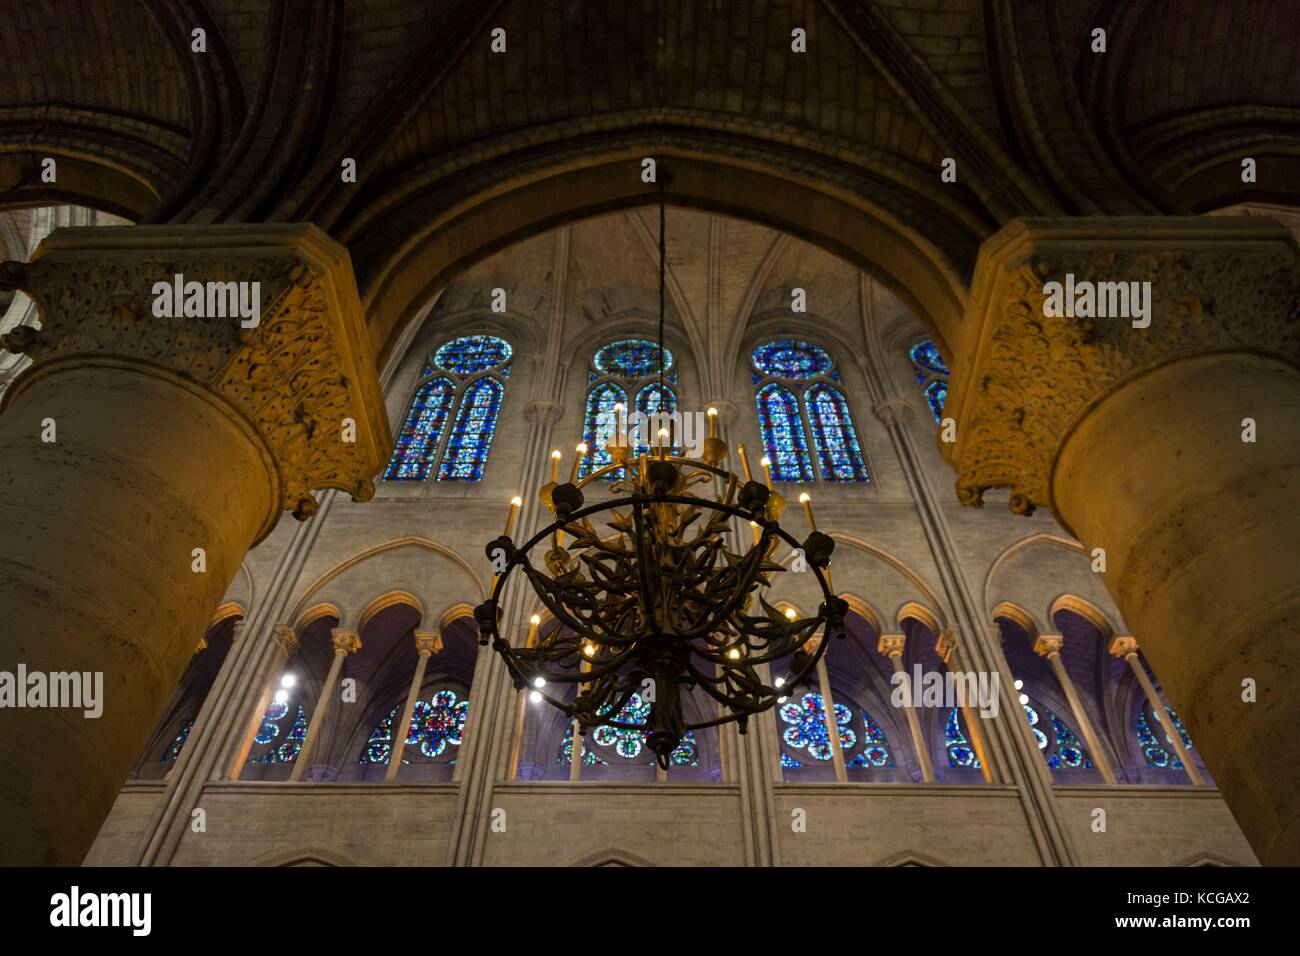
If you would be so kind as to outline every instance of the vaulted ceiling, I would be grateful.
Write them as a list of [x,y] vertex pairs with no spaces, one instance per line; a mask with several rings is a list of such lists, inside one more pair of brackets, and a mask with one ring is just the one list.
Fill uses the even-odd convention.
[[[1210,0],[832,0],[416,0],[59,0],[5,4],[0,11],[0,209],[72,201],[151,222],[314,221],[349,247],[380,353],[434,287],[505,245],[577,217],[642,205],[652,197],[638,177],[641,156],[665,157],[672,202],[750,218],[810,240],[878,274],[939,331],[956,320],[980,242],[1009,219],[1024,215],[1200,212],[1245,199],[1296,203],[1300,195],[1300,6],[1290,0],[1231,4]],[[1259,163],[1259,186],[1242,188],[1241,156]],[[957,159],[957,183],[941,184],[937,167],[945,156]],[[43,158],[59,160],[57,183],[42,182]],[[357,182],[344,182],[339,169],[347,157],[356,160]],[[794,28],[806,30],[807,53],[790,50]],[[489,47],[496,27],[507,31],[504,55]],[[1106,30],[1107,52],[1091,51],[1097,28]],[[205,53],[192,50],[194,30],[204,30]]]

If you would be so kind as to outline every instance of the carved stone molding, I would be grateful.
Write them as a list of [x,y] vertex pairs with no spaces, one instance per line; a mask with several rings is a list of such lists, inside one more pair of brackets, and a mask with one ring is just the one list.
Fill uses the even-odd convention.
[[887,426],[901,425],[911,417],[911,407],[905,400],[898,398],[884,400],[875,404],[872,409],[874,414],[881,423]]
[[887,657],[901,656],[904,652],[906,639],[904,634],[881,634],[878,639],[877,651]]
[[[347,252],[314,226],[279,224],[60,229],[44,241],[31,264],[7,263],[0,266],[0,286],[20,288],[35,300],[41,327],[19,327],[0,339],[6,350],[28,354],[33,363],[23,377],[37,374],[60,359],[92,360],[99,355],[163,368],[210,390],[239,412],[265,443],[280,473],[283,507],[303,519],[316,510],[312,489],[336,488],[363,502],[374,494],[373,478],[386,459],[391,440]],[[260,282],[261,320],[255,328],[241,328],[239,318],[155,317],[153,286],[180,273],[186,281]],[[345,418],[355,422],[355,442],[343,441]],[[21,376],[5,394],[5,406],[24,385]]]
[[[1300,251],[1292,234],[1280,224],[1262,217],[1153,217],[1149,218],[1015,220],[987,242],[981,251],[947,410],[958,421],[957,442],[940,448],[958,470],[957,493],[961,503],[979,507],[986,489],[1009,487],[1011,511],[1026,515],[1042,504],[1061,514],[1052,501],[1051,478],[1060,449],[1076,424],[1092,407],[1123,384],[1156,367],[1183,358],[1215,352],[1263,352],[1300,366]],[[1044,312],[1046,282],[1065,282],[1068,273],[1078,282],[1150,282],[1150,325],[1135,329],[1129,318],[1047,317]]]
[[543,400],[534,400],[527,403],[524,409],[525,419],[532,425],[550,425],[555,423],[562,417],[563,407],[559,403]]

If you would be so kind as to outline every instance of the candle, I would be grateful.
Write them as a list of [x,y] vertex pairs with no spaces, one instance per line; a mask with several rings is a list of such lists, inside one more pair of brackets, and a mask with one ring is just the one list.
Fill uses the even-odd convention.
[[717,417],[718,413],[716,408],[711,407],[707,409],[709,432],[709,438],[716,438],[716,431]]
[[586,443],[581,443],[576,446],[576,453],[571,472],[570,483],[576,482],[581,463],[588,450]]
[[799,499],[803,506],[811,531],[817,530],[811,506],[811,502],[810,495],[806,492],[800,494]]
[[510,502],[510,506],[504,532],[504,536],[509,537],[517,512],[521,505],[522,501],[519,496],[514,496]]
[[541,617],[537,614],[533,614],[530,618],[530,625],[526,640],[526,647],[533,646],[535,637],[539,626],[541,622]]
[[745,447],[742,443],[737,445],[746,481],[752,480],[752,475]]
[[559,463],[562,456],[560,450],[556,449],[551,452],[551,483],[554,484],[558,483],[558,475]]
[[765,478],[767,486],[771,491],[772,487],[771,466],[770,458],[765,456],[760,460],[760,464],[764,470]]
[[661,428],[658,433],[660,457],[662,459],[666,457],[666,452],[669,442],[670,434],[667,429]]

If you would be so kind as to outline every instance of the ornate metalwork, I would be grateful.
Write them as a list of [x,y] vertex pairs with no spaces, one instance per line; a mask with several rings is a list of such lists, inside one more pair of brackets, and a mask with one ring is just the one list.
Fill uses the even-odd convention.
[[[687,731],[738,720],[742,734],[749,716],[768,709],[806,679],[826,649],[825,635],[843,636],[847,604],[831,592],[828,569],[833,539],[815,530],[801,543],[778,525],[785,499],[757,480],[742,481],[720,466],[728,451],[725,443],[711,435],[700,460],[669,455],[666,449],[628,460],[628,447],[610,443],[613,462],[576,483],[547,484],[538,495],[556,519],[518,548],[507,533],[486,546],[488,558],[507,558],[488,599],[475,610],[481,639],[501,654],[518,690],[533,686],[549,703],[577,719],[581,733],[600,725],[642,731],[662,767]],[[816,616],[791,620],[765,597],[774,575],[786,571],[773,557],[780,542],[801,550],[823,593]],[[513,646],[499,631],[501,595],[515,571],[521,572],[554,620],[529,646]],[[719,703],[720,716],[689,722],[683,712],[682,695],[698,687]],[[621,466],[625,476],[607,487],[614,499],[587,507],[582,488]],[[637,691],[652,704],[645,724],[623,724],[613,719]],[[788,683],[773,687],[760,678],[758,666],[789,657]],[[743,546],[746,524],[752,524],[754,544]],[[545,543],[549,546],[539,566],[532,553]],[[557,694],[554,688],[577,684],[574,695]]]

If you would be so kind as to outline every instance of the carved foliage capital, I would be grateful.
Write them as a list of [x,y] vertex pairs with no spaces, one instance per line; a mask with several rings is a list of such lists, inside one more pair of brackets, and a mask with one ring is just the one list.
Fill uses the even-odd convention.
[[[1086,412],[1127,380],[1166,362],[1218,351],[1246,351],[1273,354],[1300,365],[1300,257],[1293,237],[1280,225],[1256,218],[1253,230],[1234,219],[1062,220],[1062,226],[1020,220],[987,244],[981,255],[950,405],[958,421],[958,443],[950,455],[958,470],[957,493],[963,504],[979,507],[986,489],[1009,486],[1011,511],[1028,515],[1039,505],[1051,506],[1051,475],[1062,444]],[[1149,326],[1135,328],[1130,316],[1106,317],[1053,316],[1045,314],[1048,282],[1068,283],[1076,289],[1080,283],[1150,283]]]
[[[27,353],[36,369],[60,357],[102,354],[162,366],[217,393],[239,411],[267,445],[281,474],[283,507],[304,518],[316,509],[311,489],[336,487],[363,501],[373,495],[372,476],[379,470],[391,442],[347,253],[313,226],[175,226],[63,229],[46,239],[33,262],[7,269],[1,280],[28,293],[37,305],[42,327],[20,329],[3,338],[6,349]],[[261,310],[257,327],[243,328],[239,317],[156,317],[154,284],[171,281],[179,273],[189,283],[259,282]],[[352,419],[355,441],[345,441],[345,419]]]

